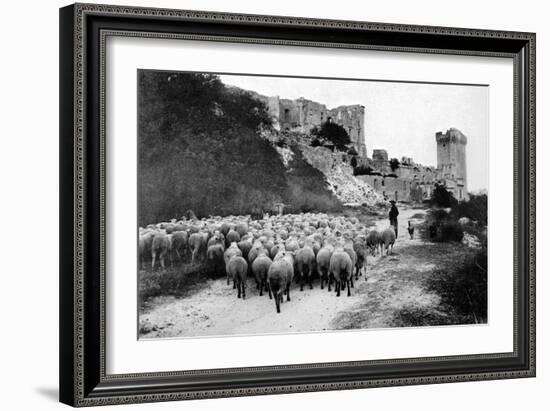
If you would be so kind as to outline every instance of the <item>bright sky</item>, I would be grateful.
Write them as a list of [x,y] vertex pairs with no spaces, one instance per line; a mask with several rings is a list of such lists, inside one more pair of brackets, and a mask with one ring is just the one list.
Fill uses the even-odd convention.
[[403,83],[350,80],[316,79],[256,76],[228,75],[220,75],[222,82],[265,95],[291,99],[302,97],[324,104],[330,109],[342,105],[360,104],[365,106],[365,137],[369,158],[375,148],[387,149],[389,157],[411,157],[418,163],[435,166],[437,161],[435,135],[436,131],[445,131],[451,127],[456,127],[467,136],[466,156],[469,192],[488,188],[488,129],[489,91],[487,86]]

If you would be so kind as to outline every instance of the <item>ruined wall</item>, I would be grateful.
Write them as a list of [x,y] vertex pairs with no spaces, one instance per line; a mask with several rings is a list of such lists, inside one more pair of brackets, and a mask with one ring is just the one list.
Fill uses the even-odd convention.
[[340,106],[330,110],[328,114],[331,121],[341,125],[348,133],[352,143],[361,157],[366,157],[367,153],[364,129],[364,122],[365,110],[364,106],[358,105],[352,105],[348,106]]
[[320,127],[325,121],[331,121],[342,126],[348,132],[352,144],[357,151],[360,157],[367,158],[367,152],[365,140],[364,111],[364,106],[359,105],[341,106],[329,110],[325,105],[302,97],[296,100],[282,99],[277,96],[268,97],[260,95],[256,93],[251,93],[257,98],[263,101],[268,108],[268,112],[273,120],[273,125],[276,130],[280,131],[308,133],[315,127]]

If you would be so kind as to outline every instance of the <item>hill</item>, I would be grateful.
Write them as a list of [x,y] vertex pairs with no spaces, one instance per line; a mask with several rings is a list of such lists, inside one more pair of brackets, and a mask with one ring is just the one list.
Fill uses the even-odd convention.
[[244,214],[252,212],[255,206],[267,210],[277,201],[287,204],[289,211],[338,211],[342,204],[327,185],[325,175],[305,160],[300,150],[294,146],[292,158],[286,164],[274,145],[260,136],[262,131],[271,129],[271,120],[263,103],[244,90],[227,89],[216,75],[139,70],[138,77],[138,216],[140,225],[181,217],[186,210],[191,209],[199,216],[213,215]]

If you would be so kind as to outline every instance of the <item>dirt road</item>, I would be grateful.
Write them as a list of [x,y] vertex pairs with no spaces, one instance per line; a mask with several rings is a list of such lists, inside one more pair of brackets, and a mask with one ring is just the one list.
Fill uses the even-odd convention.
[[[340,329],[400,326],[399,313],[411,309],[438,310],[439,296],[429,292],[421,286],[423,277],[434,269],[439,257],[444,259],[446,255],[445,245],[426,243],[418,238],[418,232],[412,240],[407,230],[407,221],[420,222],[426,210],[402,207],[399,218],[399,234],[393,255],[372,257],[368,256],[367,273],[357,280],[350,298],[344,293],[338,299],[335,293],[320,289],[319,283],[315,280],[313,291],[306,287],[302,293],[297,285],[293,285],[290,295],[292,301],[283,303],[280,315],[276,314],[274,301],[269,299],[267,295],[260,297],[253,279],[249,279],[245,301],[236,297],[236,291],[226,284],[225,279],[211,280],[206,283],[195,293],[182,298],[172,297],[155,297],[148,305],[148,309],[140,315],[141,338],[176,337],[317,331]],[[388,227],[388,219],[379,219],[374,223],[378,229]]]

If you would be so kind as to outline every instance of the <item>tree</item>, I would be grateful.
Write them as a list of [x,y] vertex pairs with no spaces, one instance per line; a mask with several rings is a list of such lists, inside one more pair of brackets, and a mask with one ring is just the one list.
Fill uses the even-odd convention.
[[436,183],[434,189],[432,193],[431,202],[435,205],[441,207],[450,207],[456,204],[457,200],[456,200],[451,192],[447,190],[445,185],[443,184]]
[[399,160],[396,158],[391,158],[389,162],[391,170],[394,171],[398,168],[399,168],[400,164]]
[[350,161],[350,165],[354,168],[357,167],[357,160],[355,156],[353,156]]
[[317,138],[315,138],[311,141],[310,145],[313,147],[317,147],[322,145],[321,141]]
[[349,135],[345,129],[341,126],[335,123],[326,121],[320,127],[312,129],[311,133],[317,138],[323,142],[326,142],[334,145],[337,150],[341,151],[348,151],[348,146],[351,142]]
[[356,156],[359,154],[354,146],[353,146],[349,148],[348,153],[349,155]]

